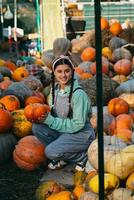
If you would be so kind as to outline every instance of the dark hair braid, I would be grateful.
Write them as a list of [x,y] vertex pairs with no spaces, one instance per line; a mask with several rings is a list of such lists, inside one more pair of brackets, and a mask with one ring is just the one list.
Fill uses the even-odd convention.
[[69,101],[69,108],[68,117],[71,118],[72,118],[73,110],[72,112],[71,101],[73,92],[74,80],[74,69],[72,72],[72,77],[70,81],[70,86],[71,84],[70,88]]
[[52,103],[51,114],[54,115],[54,106],[55,92],[55,78],[54,73],[53,71],[51,76],[52,82]]

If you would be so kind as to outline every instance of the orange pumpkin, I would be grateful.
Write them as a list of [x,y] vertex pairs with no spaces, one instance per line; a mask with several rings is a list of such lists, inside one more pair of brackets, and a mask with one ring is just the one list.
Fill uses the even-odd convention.
[[40,165],[46,160],[45,153],[44,155],[45,146],[34,136],[26,136],[21,139],[20,139],[13,152],[13,157],[14,161],[18,167],[22,168],[26,170],[30,171],[35,169]]
[[85,80],[83,79],[87,79],[92,77],[94,76],[90,73],[87,73],[85,72],[80,75],[80,79]]
[[79,67],[75,67],[75,73],[80,75],[85,72],[84,71],[83,69]]
[[108,109],[109,113],[113,115],[114,116],[116,116],[120,114],[127,113],[129,112],[129,104],[124,100],[120,98],[117,97],[112,99],[108,102]]
[[70,191],[61,191],[61,192],[50,195],[46,200],[73,200],[73,196]]
[[101,30],[108,29],[109,28],[109,24],[108,20],[104,17],[101,17]]
[[46,115],[44,114],[50,112],[50,108],[47,104],[35,103],[34,104],[30,104],[25,107],[24,109],[24,113],[27,119],[34,122],[35,121],[36,121],[44,115]]
[[114,134],[120,139],[124,141],[129,143],[130,142],[131,142],[132,135],[132,131],[128,129],[118,128],[116,130],[115,128]]
[[11,113],[4,108],[6,107],[2,104],[0,104],[0,133],[4,133],[8,131],[9,131],[13,124],[13,119]]
[[131,130],[133,124],[133,120],[129,114],[122,114],[118,115],[115,119],[113,119],[108,128],[108,131],[110,135],[116,134],[116,129],[127,129]]
[[111,33],[115,36],[119,35],[123,30],[121,25],[120,22],[116,21],[115,22],[111,24],[110,29],[109,29]]
[[15,64],[9,60],[8,59],[5,63],[5,66],[11,70],[12,71],[16,70],[16,68],[17,68]]
[[5,106],[7,110],[11,112],[20,108],[20,102],[18,98],[16,96],[12,95],[7,95],[5,96],[0,99],[0,103],[4,104],[4,106]]
[[126,59],[121,59],[115,63],[113,67],[115,72],[120,75],[124,75],[127,76],[131,73],[132,69],[132,62],[130,60]]
[[20,67],[18,68],[13,72],[12,77],[15,81],[20,81],[24,79],[29,76],[29,74],[28,69],[27,71],[25,67]]
[[95,59],[96,53],[96,49],[92,47],[88,47],[86,48],[82,51],[81,56],[82,61],[94,61]]
[[25,100],[25,106],[30,105],[28,104],[39,103],[44,104],[44,102],[40,97],[34,96],[29,96],[31,97],[27,97]]

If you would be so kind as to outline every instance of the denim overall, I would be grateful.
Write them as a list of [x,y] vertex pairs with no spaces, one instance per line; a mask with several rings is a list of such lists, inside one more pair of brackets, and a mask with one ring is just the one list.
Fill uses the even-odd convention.
[[[66,162],[76,163],[77,162],[86,162],[87,160],[87,150],[91,142],[95,139],[95,135],[94,131],[89,122],[87,122],[84,128],[77,132],[73,133],[65,133],[57,132],[56,130],[50,129],[47,125],[43,124],[35,124],[34,122],[32,129],[33,134],[44,144],[46,145],[45,152],[46,156],[51,160],[55,160],[57,161],[62,160]],[[62,96],[57,94],[55,98],[55,101],[54,110],[58,118],[66,118],[68,114],[69,106],[68,100],[68,96]]]

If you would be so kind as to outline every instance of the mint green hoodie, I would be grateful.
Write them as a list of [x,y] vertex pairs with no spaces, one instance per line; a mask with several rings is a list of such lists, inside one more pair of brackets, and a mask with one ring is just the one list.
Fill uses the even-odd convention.
[[[89,117],[90,117],[92,112],[91,107],[91,101],[85,92],[81,89],[78,89],[73,93],[71,101],[71,105],[73,112],[73,117],[71,118],[67,118],[63,119],[58,117],[55,117],[50,114],[49,113],[46,119],[45,118],[44,124],[48,125],[50,128],[55,130],[59,132],[70,133],[74,133],[84,128],[86,122],[89,121]],[[70,85],[69,85],[63,90],[65,91],[61,94],[59,95],[69,95],[70,91]],[[73,90],[80,87],[77,80],[74,79],[74,88]],[[52,96],[50,92],[49,105],[51,109],[52,106]],[[57,88],[58,92],[60,92],[60,91],[58,87]]]

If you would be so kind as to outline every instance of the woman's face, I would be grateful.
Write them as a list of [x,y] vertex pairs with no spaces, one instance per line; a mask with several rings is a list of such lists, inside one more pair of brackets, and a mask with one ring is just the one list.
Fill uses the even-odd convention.
[[59,83],[62,89],[64,89],[70,79],[71,79],[72,75],[72,69],[66,64],[61,64],[63,65],[58,65],[55,70],[54,73],[56,79]]

